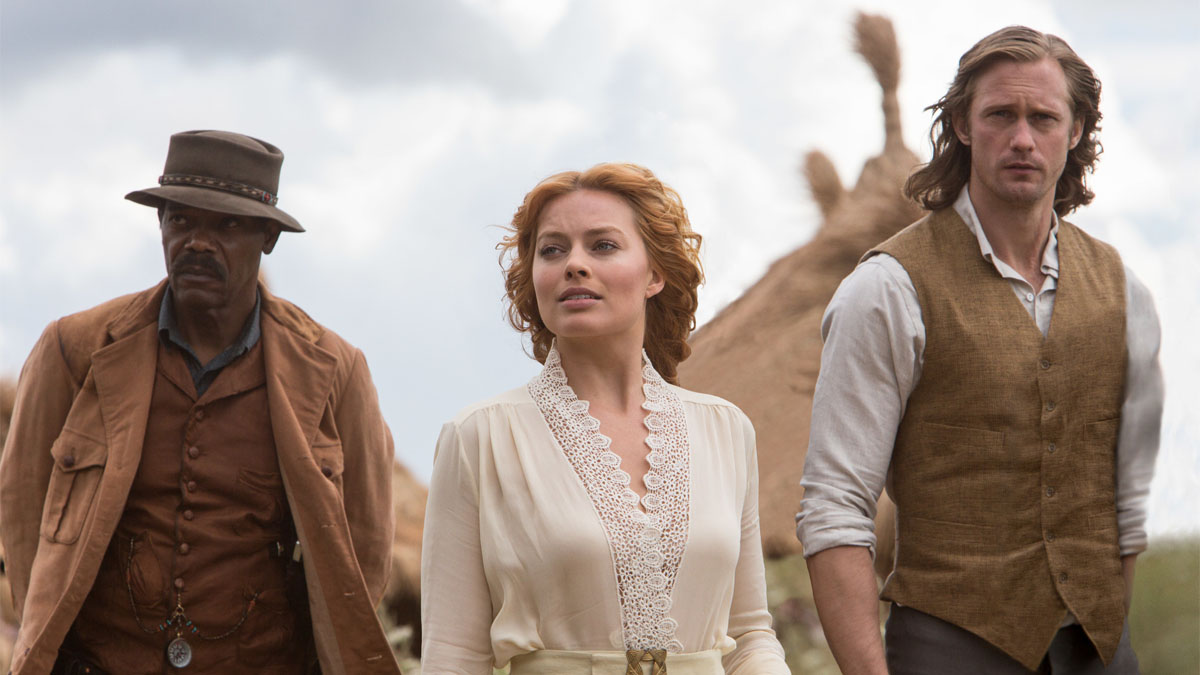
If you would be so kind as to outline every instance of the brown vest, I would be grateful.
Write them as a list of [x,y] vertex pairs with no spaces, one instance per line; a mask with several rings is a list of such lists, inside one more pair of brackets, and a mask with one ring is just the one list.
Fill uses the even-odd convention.
[[124,510],[92,589],[78,614],[67,643],[109,673],[174,672],[163,657],[167,643],[177,635],[176,627],[160,628],[179,604],[192,624],[180,626],[193,651],[192,669],[221,673],[303,672],[311,632],[289,604],[285,586],[286,557],[273,546],[290,536],[290,520],[268,412],[261,342],[222,370],[211,387],[197,400],[193,382],[179,350],[159,344],[156,377],[141,458]]
[[942,209],[907,228],[872,251],[889,253],[908,271],[916,290],[926,333],[923,370],[899,427],[890,468],[888,490],[897,505],[897,561],[881,597],[946,620],[988,640],[1030,669],[1036,669],[1068,611],[1076,616],[1106,663],[1114,655],[1124,622],[1124,591],[1115,507],[1115,451],[1125,376],[1125,283],[1123,266],[1116,251],[1063,221],[1058,229],[1060,271],[1051,326],[1045,339],[1004,278],[981,256],[977,240],[953,209]]

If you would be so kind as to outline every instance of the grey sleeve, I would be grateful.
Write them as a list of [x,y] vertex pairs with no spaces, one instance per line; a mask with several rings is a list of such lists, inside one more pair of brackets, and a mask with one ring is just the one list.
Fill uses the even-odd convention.
[[807,556],[832,547],[847,545],[867,546],[874,554],[874,521],[876,502],[884,487],[896,433],[907,402],[921,374],[925,334],[916,293],[908,274],[895,258],[881,254],[862,263],[842,282],[826,310],[822,323],[823,348],[821,366],[814,394],[809,444],[801,484],[805,490],[797,520],[797,534]]
[[1145,527],[1149,490],[1159,446],[1164,395],[1163,376],[1159,358],[1161,330],[1153,300],[1147,288],[1126,267],[1126,381],[1117,446],[1117,482],[1116,503],[1118,518],[1120,555],[1136,554],[1146,549],[1147,542]]

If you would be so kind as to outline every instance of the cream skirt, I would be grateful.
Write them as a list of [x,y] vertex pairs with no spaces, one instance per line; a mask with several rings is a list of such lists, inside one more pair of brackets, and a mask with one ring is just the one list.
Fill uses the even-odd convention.
[[[511,661],[510,675],[625,675],[627,666],[626,653],[611,651],[595,652],[577,651],[539,650],[515,656]],[[702,652],[667,655],[666,662],[668,675],[724,675],[720,651],[715,649]],[[651,675],[652,663],[642,663],[643,675]]]

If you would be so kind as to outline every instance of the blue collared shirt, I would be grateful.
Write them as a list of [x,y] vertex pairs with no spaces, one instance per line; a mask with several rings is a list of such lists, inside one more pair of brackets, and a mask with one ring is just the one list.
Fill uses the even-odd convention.
[[196,388],[197,397],[202,396],[215,380],[222,369],[247,352],[258,342],[261,336],[260,312],[261,308],[261,294],[256,292],[256,303],[237,339],[220,353],[206,364],[202,364],[191,347],[181,334],[174,308],[172,291],[168,285],[160,307],[158,326],[160,339],[164,345],[178,347],[182,352]]

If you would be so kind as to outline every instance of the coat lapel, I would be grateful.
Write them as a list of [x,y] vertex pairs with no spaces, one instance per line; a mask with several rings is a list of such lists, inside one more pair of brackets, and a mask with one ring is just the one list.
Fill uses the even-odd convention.
[[92,354],[92,371],[109,448],[109,463],[124,474],[128,470],[130,478],[139,463],[153,390],[157,357],[157,315],[166,287],[165,279],[158,286],[140,295],[108,324],[109,344]]
[[109,466],[114,467],[123,475],[128,468],[136,468],[140,460],[143,441],[152,397],[157,356],[157,328],[152,323],[130,336],[106,346],[93,355],[92,372],[96,387],[100,409],[109,448]]
[[314,436],[323,415],[333,386],[337,358],[279,319],[274,310],[278,303],[264,289],[263,297],[262,332],[263,354],[272,424],[278,441],[282,431],[291,427],[290,434],[297,428],[301,435],[296,440],[301,443],[278,444],[281,465],[286,454],[289,460],[309,458],[309,442]]

